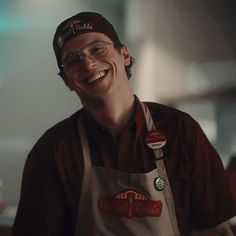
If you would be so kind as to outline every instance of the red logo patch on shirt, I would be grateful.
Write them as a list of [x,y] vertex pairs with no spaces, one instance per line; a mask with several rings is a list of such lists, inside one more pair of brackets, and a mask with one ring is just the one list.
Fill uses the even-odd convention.
[[130,218],[137,217],[143,217],[147,216],[154,217],[158,217],[161,215],[162,209],[162,202],[160,201],[155,201],[147,199],[144,195],[135,191],[131,190],[127,190],[127,191],[119,193],[116,196],[112,197],[103,197],[99,199],[98,203],[98,207],[100,214],[105,215],[115,215],[121,217],[126,217]]

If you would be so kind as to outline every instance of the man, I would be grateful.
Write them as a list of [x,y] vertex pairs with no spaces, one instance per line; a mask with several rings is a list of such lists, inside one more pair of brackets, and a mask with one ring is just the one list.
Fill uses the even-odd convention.
[[70,117],[51,128],[40,138],[28,156],[24,171],[21,196],[13,230],[15,235],[58,235],[125,235],[129,236],[157,235],[161,236],[190,235],[232,235],[227,222],[235,213],[235,208],[220,158],[210,144],[197,123],[187,114],[160,104],[152,103],[142,103],[133,93],[129,84],[130,70],[133,60],[126,46],[122,45],[113,27],[107,20],[97,13],[82,12],[66,20],[59,25],[54,37],[53,44],[61,76],[68,88],[77,93],[84,107]]

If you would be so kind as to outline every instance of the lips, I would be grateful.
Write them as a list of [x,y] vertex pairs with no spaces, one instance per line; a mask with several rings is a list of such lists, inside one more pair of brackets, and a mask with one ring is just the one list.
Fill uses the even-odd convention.
[[89,84],[90,84],[106,76],[108,72],[108,70],[105,70],[101,71],[93,75],[86,78],[86,82]]

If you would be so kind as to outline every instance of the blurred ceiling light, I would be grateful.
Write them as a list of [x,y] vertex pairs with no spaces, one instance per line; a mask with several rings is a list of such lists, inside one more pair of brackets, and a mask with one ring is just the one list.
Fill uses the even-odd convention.
[[[63,4],[63,6],[69,2],[71,2],[72,1],[65,2],[67,1],[57,0],[49,0],[51,1],[45,0],[36,1],[34,0],[15,0],[14,6],[18,7],[22,6],[27,7],[33,9],[37,9],[43,7],[51,7],[50,10],[53,10],[53,6],[55,9],[58,5],[59,3],[62,7]],[[47,10],[46,8],[45,10]],[[42,12],[41,13],[42,15]]]
[[70,11],[77,8],[79,3],[79,0],[66,0],[68,1],[60,0],[42,0],[38,1],[32,0],[15,0],[14,5],[13,3],[12,8],[17,9],[17,11],[24,12],[24,14],[28,15],[42,18],[46,17],[51,16],[51,20],[53,20],[52,17],[60,15],[64,12]]
[[28,21],[25,19],[20,18],[16,16],[6,15],[1,15],[0,18],[0,33],[15,33],[23,31],[28,30],[31,28],[32,28],[32,22]]
[[0,2],[0,33],[17,33],[23,31],[39,28],[47,28],[55,25],[57,20],[63,18],[68,14],[71,14],[78,6],[78,1],[74,0],[62,1],[64,0],[42,0],[38,1],[32,0],[16,0],[13,2]]

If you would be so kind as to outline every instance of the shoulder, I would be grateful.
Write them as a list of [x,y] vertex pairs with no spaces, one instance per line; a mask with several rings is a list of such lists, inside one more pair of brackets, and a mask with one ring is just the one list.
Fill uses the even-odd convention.
[[78,111],[69,117],[57,123],[51,127],[47,130],[45,132],[39,139],[37,143],[43,143],[45,140],[51,144],[59,141],[63,139],[66,139],[71,138],[77,135],[77,119],[81,111],[80,109],[79,111]]
[[162,104],[153,102],[144,102],[148,107],[154,119],[157,118],[161,119],[162,118],[177,119],[181,119],[190,120],[194,122],[194,120],[189,114],[172,107],[171,107],[167,105]]
[[61,177],[64,176],[64,171],[63,166],[66,161],[67,165],[65,166],[75,166],[73,157],[77,155],[80,151],[80,144],[79,137],[77,129],[77,118],[80,114],[80,110],[69,117],[59,122],[49,129],[40,137],[32,148],[27,157],[24,167],[24,175],[23,173],[24,180],[33,179],[37,180],[42,179],[54,179],[54,177],[60,175]]
[[181,136],[186,136],[192,135],[196,132],[202,132],[202,131],[198,122],[189,114],[172,107],[163,104],[151,102],[144,102],[147,106],[148,107],[153,119],[154,123],[159,127],[167,128],[169,130],[170,128],[172,132],[177,131],[179,131],[176,133],[181,133]]
[[82,110],[80,110],[76,112],[69,117],[57,123],[46,131],[45,134],[55,134],[60,137],[61,137],[61,135],[69,134],[71,130],[72,131],[75,131],[75,129],[77,126],[77,120],[79,115],[81,111]]
[[64,147],[78,140],[79,134],[78,136],[77,123],[77,119],[81,111],[82,110],[80,110],[75,113],[69,117],[59,122],[47,130],[45,132],[36,142],[32,149],[31,150],[28,156],[28,163],[32,160],[51,161],[60,153],[63,148]]

